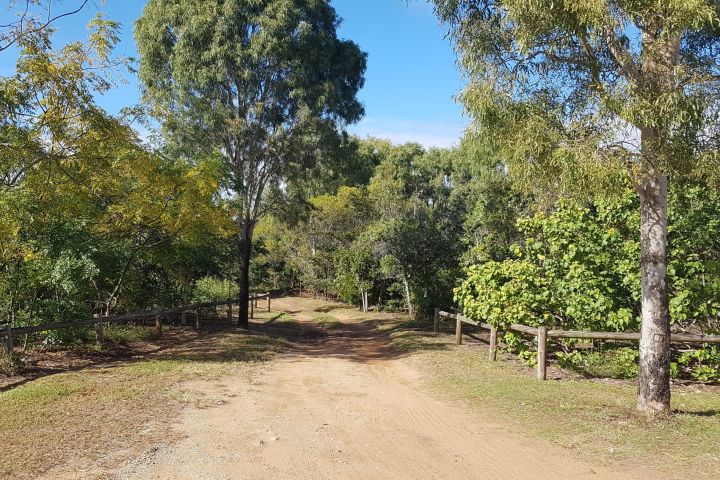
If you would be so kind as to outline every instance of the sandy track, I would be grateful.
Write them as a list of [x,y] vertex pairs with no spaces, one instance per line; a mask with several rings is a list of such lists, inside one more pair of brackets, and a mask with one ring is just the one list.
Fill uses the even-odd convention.
[[[573,459],[571,453],[542,441],[523,437],[460,407],[437,398],[423,389],[422,375],[407,360],[393,354],[383,336],[360,324],[350,322],[346,328],[331,331],[329,337],[302,345],[295,351],[260,369],[254,380],[228,377],[221,382],[199,382],[192,387],[204,392],[216,407],[186,410],[178,427],[185,440],[149,452],[116,472],[117,477],[137,479],[534,479],[618,479],[641,478],[628,473],[595,468]],[[296,318],[308,323],[308,317],[296,311]]]

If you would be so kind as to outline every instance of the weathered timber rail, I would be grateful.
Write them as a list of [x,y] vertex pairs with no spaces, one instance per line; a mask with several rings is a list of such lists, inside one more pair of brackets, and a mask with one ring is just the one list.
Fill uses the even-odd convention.
[[[95,325],[97,342],[102,343],[104,339],[104,324],[141,320],[154,317],[157,336],[162,336],[162,320],[173,314],[181,314],[181,325],[187,325],[187,311],[193,311],[195,318],[195,328],[201,328],[200,310],[208,308],[213,308],[226,305],[228,322],[233,323],[232,310],[233,305],[239,304],[239,299],[229,299],[219,301],[190,304],[178,307],[162,308],[147,311],[108,316],[98,316],[88,319],[51,323],[29,326],[13,327],[8,324],[0,325],[0,337],[4,337],[4,348],[7,353],[12,352],[14,347],[13,342],[13,336],[63,329]],[[271,306],[271,293],[255,294],[249,297],[249,314],[253,319],[255,309],[258,308],[258,300],[266,299],[266,308],[269,313]]]
[[[547,338],[568,338],[624,341],[639,341],[641,334],[634,332],[612,332],[565,330],[551,330],[544,326],[534,327],[518,324],[512,324],[506,329],[516,332],[536,337],[537,346],[537,378],[544,381],[547,377]],[[489,359],[495,362],[497,355],[497,348],[498,328],[489,324],[475,321],[460,314],[452,313],[435,309],[434,328],[435,333],[439,332],[440,323],[443,318],[455,320],[455,341],[458,345],[462,344],[462,327],[463,323],[485,329],[490,331],[489,348]],[[678,334],[672,333],[670,342],[676,343],[720,344],[720,335],[700,335]]]

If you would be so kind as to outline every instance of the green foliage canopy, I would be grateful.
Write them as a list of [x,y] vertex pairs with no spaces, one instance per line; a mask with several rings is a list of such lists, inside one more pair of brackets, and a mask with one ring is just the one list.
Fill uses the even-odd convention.
[[506,161],[518,180],[535,188],[542,182],[547,191],[590,192],[623,184],[616,177],[626,171],[635,182],[647,174],[704,176],[716,171],[718,90],[720,77],[715,52],[718,45],[718,8],[715,2],[675,0],[660,2],[619,1],[610,3],[601,1],[434,0],[438,14],[450,26],[470,82],[461,97],[483,142]]
[[[640,280],[637,264],[640,246],[635,233],[639,227],[638,201],[632,191],[628,190],[622,197],[599,198],[589,206],[579,205],[575,202],[562,201],[551,214],[541,212],[519,219],[518,226],[525,240],[513,247],[514,257],[503,261],[490,261],[469,267],[467,278],[456,291],[456,298],[466,315],[502,327],[515,323],[556,328],[607,331],[638,331],[640,311]],[[701,328],[707,331],[715,329],[720,310],[720,271],[717,260],[719,244],[716,236],[707,234],[720,220],[718,213],[720,197],[712,190],[696,185],[675,188],[670,205],[670,244],[669,273],[671,317],[677,328]]]
[[355,97],[364,82],[365,56],[353,42],[337,39],[338,20],[333,8],[325,1],[276,0],[265,2],[238,0],[216,0],[201,2],[186,0],[150,0],[136,26],[136,37],[141,58],[139,74],[144,86],[144,96],[168,133],[167,139],[194,150],[210,149],[222,152],[228,168],[227,188],[233,195],[238,214],[248,222],[261,218],[268,206],[263,200],[267,187],[281,181],[298,164],[310,162],[325,147],[338,139],[338,124],[359,120],[364,110]]

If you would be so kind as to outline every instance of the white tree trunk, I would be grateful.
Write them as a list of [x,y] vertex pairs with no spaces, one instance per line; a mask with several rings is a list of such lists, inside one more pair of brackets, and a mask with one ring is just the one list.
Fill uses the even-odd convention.
[[414,315],[414,312],[412,304],[411,295],[409,284],[408,279],[407,281],[407,276],[403,275],[403,279],[405,290],[406,301],[409,315],[412,316]]
[[666,176],[650,176],[645,178],[640,186],[641,218],[641,265],[642,287],[642,314],[641,337],[639,352],[639,373],[638,410],[651,414],[666,413],[670,411],[670,324],[667,279],[667,208],[668,182]]

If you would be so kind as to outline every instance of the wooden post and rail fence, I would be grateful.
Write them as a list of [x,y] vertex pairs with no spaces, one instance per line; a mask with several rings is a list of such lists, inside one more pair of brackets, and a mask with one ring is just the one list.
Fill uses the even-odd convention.
[[[506,328],[511,331],[535,337],[537,344],[537,379],[546,380],[547,376],[547,343],[549,338],[567,338],[618,341],[639,341],[641,333],[632,332],[609,332],[549,329],[545,326],[534,327],[518,324],[513,324]],[[455,321],[455,344],[462,345],[463,323],[490,331],[489,346],[489,360],[495,361],[497,357],[497,350],[498,328],[489,324],[475,321],[462,315],[435,309],[434,324],[434,332],[439,334],[440,324],[443,318]],[[720,344],[720,335],[704,335],[676,334],[672,333],[670,342],[678,343]]]
[[[201,314],[203,309],[227,306],[227,318],[229,323],[233,323],[232,306],[239,303],[237,298],[211,302],[199,303],[177,307],[156,309],[149,311],[130,313],[105,317],[96,315],[89,319],[51,323],[39,325],[15,327],[8,324],[0,325],[0,336],[3,340],[5,353],[13,352],[14,344],[13,337],[20,335],[36,333],[40,332],[95,325],[97,343],[104,343],[104,329],[106,324],[113,323],[135,321],[143,319],[153,318],[157,337],[162,337],[162,321],[172,314],[180,313],[180,325],[187,325],[187,311],[193,311],[195,318],[195,329],[201,329]],[[269,293],[251,295],[249,300],[250,310],[250,318],[254,318],[254,311],[253,304],[257,308],[259,299],[266,299],[266,309],[270,313],[271,303],[271,294]]]

